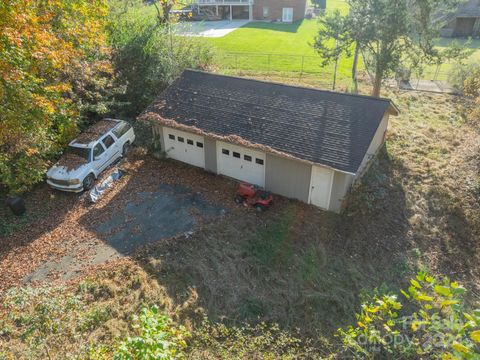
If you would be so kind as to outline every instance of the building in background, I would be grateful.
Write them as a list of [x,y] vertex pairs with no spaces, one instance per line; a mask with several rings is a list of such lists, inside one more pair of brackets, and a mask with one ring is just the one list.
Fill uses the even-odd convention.
[[290,23],[304,18],[306,10],[306,0],[195,0],[194,4],[200,14],[209,15],[212,19],[247,20],[257,20],[276,21]]
[[455,12],[449,15],[445,15],[443,21],[447,23],[441,30],[441,37],[480,37],[480,0],[470,0],[465,3],[461,4]]

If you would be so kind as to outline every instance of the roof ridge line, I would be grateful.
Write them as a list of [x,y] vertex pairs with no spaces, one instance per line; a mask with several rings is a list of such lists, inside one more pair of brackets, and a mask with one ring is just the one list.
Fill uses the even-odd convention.
[[375,97],[370,95],[356,94],[316,88],[304,86],[296,85],[292,85],[279,82],[263,80],[254,78],[249,78],[230,75],[216,73],[195,69],[188,68],[183,71],[193,72],[208,75],[229,78],[243,80],[253,81],[268,84],[278,85],[284,87],[303,89],[307,90],[323,92],[340,95],[354,97],[358,97],[375,100],[386,102],[390,103],[392,106],[396,107],[392,100],[388,98],[380,97]]

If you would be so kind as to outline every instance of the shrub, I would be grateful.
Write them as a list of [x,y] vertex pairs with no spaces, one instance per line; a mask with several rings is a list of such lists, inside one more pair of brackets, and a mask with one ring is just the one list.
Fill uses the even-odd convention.
[[138,335],[134,337],[129,337],[120,344],[114,358],[116,360],[124,360],[137,359],[146,360],[169,359],[177,359],[183,357],[183,350],[186,346],[186,340],[190,335],[183,326],[175,326],[169,317],[159,313],[158,307],[154,306],[150,308],[143,308],[139,316],[134,316],[134,323],[133,327],[138,331]]
[[353,352],[357,357],[372,358],[379,356],[401,358],[473,359],[480,356],[479,346],[480,340],[480,310],[468,311],[464,303],[465,289],[456,282],[452,282],[447,278],[437,279],[424,273],[419,273],[415,279],[411,279],[408,291],[400,291],[408,301],[405,305],[394,295],[374,296],[372,300],[363,304],[361,312],[357,316],[357,324],[345,330],[339,329],[338,334],[342,338],[345,351],[349,353]]
[[213,54],[209,46],[205,43],[189,37],[177,36],[166,26],[158,24],[155,17],[148,12],[143,5],[138,8],[134,7],[123,13],[119,14],[113,13],[110,31],[110,41],[114,49],[113,61],[117,75],[118,87],[123,89],[123,94],[117,97],[117,112],[127,117],[132,118],[138,115],[186,68],[195,68],[204,69],[212,62]]

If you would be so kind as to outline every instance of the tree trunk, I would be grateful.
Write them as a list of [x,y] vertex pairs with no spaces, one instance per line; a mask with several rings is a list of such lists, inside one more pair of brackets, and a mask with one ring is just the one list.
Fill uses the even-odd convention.
[[358,93],[358,88],[357,69],[358,65],[359,49],[359,45],[360,44],[356,43],[354,58],[352,70],[352,75],[353,87],[354,85],[353,91],[355,94]]
[[332,89],[335,90],[336,86],[337,71],[338,67],[338,59],[339,61],[338,56],[335,60],[334,70],[334,74],[333,81]]
[[380,97],[381,88],[383,77],[383,72],[379,69],[377,68],[373,85],[372,96],[376,97]]

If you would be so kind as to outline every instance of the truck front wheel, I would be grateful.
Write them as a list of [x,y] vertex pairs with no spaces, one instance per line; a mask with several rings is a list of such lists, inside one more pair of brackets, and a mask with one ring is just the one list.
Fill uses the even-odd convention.
[[93,187],[95,180],[94,176],[91,174],[89,174],[83,181],[83,187],[84,191],[88,191],[89,190]]

